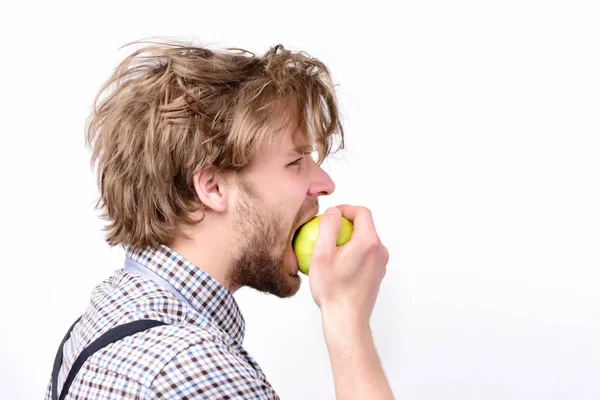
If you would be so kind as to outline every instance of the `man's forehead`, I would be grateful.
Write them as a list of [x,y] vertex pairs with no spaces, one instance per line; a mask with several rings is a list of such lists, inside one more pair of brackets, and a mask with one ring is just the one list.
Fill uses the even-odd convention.
[[256,160],[264,160],[286,158],[312,153],[314,148],[314,147],[307,136],[301,133],[286,129],[276,133],[268,142],[263,144],[256,154]]
[[312,152],[315,147],[313,142],[309,135],[299,129],[285,129],[278,134],[273,143],[277,149],[276,151],[286,154],[303,154]]
[[288,152],[297,153],[301,153],[301,154],[313,152],[315,148],[314,144],[310,141],[306,139],[297,139],[287,146],[287,148]]
[[291,143],[287,143],[287,152],[290,154],[305,154],[313,152],[315,149],[315,147],[311,140],[304,134],[300,133],[296,133]]
[[280,109],[280,114],[273,118],[271,124],[273,136],[270,142],[271,151],[287,156],[291,155],[311,153],[317,149],[311,135],[302,128],[304,125],[298,120],[298,116],[291,107]]

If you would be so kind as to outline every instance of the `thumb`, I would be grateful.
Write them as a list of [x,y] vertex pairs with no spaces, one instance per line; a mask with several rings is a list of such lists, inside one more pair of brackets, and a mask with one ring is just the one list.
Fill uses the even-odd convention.
[[313,255],[317,254],[330,253],[335,249],[337,239],[341,226],[341,212],[337,207],[332,207],[327,209],[325,213],[322,216],[319,222],[319,228],[316,242],[313,251]]

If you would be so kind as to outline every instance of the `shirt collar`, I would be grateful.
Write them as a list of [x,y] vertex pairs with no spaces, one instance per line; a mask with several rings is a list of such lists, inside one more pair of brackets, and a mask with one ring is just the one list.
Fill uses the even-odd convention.
[[125,255],[153,272],[173,286],[202,316],[211,321],[219,328],[228,334],[239,343],[243,342],[245,331],[245,321],[232,294],[216,280],[207,273],[187,260],[169,247],[163,245],[156,249],[151,248],[139,249],[128,248]]

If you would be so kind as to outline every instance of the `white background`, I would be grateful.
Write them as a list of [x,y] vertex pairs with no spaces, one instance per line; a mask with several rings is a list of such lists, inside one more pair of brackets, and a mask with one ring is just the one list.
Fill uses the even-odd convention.
[[[322,201],[322,208],[344,202],[371,207],[380,235],[392,254],[372,320],[377,349],[397,399],[565,399],[600,399],[600,22],[597,1],[439,1],[369,2],[197,1],[11,1],[0,5],[0,164],[1,262],[0,395],[1,399],[42,399],[57,346],[71,322],[85,310],[92,288],[122,265],[122,252],[103,243],[102,222],[94,208],[97,190],[82,132],[96,92],[128,51],[118,48],[128,42],[152,36],[184,38],[215,47],[242,47],[260,54],[278,42],[321,59],[331,68],[338,92],[348,136],[347,149],[325,165],[338,185],[335,193]],[[235,294],[247,321],[246,349],[253,355],[283,399],[334,399],[333,383],[317,310],[305,279],[300,294],[286,301],[244,289]]]

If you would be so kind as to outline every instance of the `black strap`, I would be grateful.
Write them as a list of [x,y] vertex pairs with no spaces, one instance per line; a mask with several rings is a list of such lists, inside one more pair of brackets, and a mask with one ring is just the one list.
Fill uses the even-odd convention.
[[58,379],[59,370],[62,364],[64,344],[68,339],[73,328],[81,318],[81,316],[70,328],[62,342],[55,358],[52,374],[52,400],[64,400],[65,397],[77,373],[89,356],[112,343],[120,340],[126,337],[157,326],[166,325],[165,322],[153,320],[141,320],[135,321],[115,327],[106,332],[84,349],[76,359],[72,366],[61,390],[60,397],[57,393]]
[[52,400],[58,400],[57,387],[58,377],[58,373],[62,364],[63,358],[63,348],[65,343],[70,336],[71,332],[76,324],[80,321],[81,317],[73,323],[64,337],[60,345],[56,355],[53,367],[52,376]]

